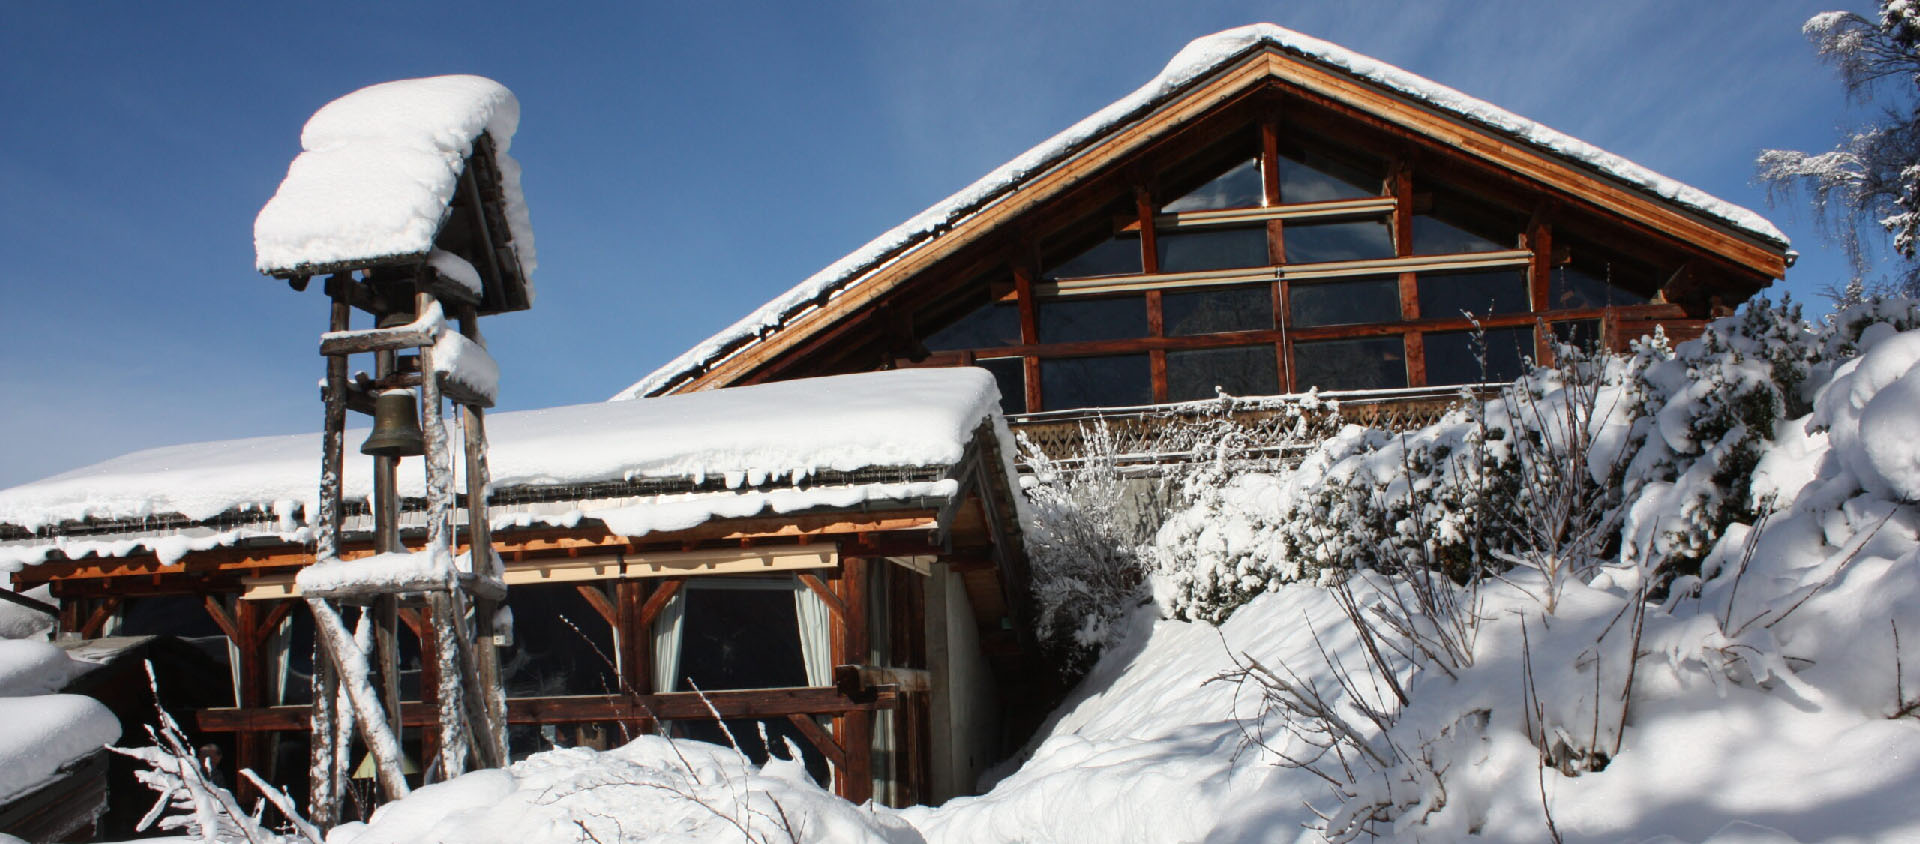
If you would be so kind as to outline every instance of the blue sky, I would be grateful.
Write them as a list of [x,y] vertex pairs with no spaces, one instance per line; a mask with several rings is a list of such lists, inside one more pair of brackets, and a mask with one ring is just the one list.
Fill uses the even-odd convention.
[[484,325],[503,372],[504,410],[601,400],[800,279],[1150,78],[1189,39],[1243,23],[1269,20],[1391,62],[1542,122],[1775,219],[1804,255],[1784,287],[1803,300],[1846,274],[1799,205],[1768,206],[1750,163],[1762,147],[1829,148],[1838,127],[1863,116],[1844,107],[1834,73],[1815,61],[1798,25],[1831,2],[1212,2],[891,2],[538,4],[0,2],[0,488],[159,444],[316,430],[320,420],[316,342],[326,311],[317,289],[301,295],[252,271],[251,222],[295,156],[304,119],[331,98],[382,80],[455,72],[492,76],[517,92],[524,115],[512,149],[522,166],[540,254],[537,307]]

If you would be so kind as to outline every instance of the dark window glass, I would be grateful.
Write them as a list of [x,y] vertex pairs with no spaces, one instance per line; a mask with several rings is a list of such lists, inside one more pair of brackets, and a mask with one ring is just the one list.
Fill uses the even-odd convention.
[[619,694],[622,690],[613,666],[602,656],[615,654],[611,628],[573,583],[518,585],[509,590],[507,604],[513,616],[512,645],[501,650],[501,670],[509,697],[530,697],[593,694]]
[[1051,410],[1091,407],[1119,407],[1151,404],[1153,400],[1149,356],[1144,354],[1041,360],[1042,391],[1046,409]]
[[1384,277],[1290,283],[1289,296],[1290,319],[1293,325],[1300,327],[1401,321],[1398,278]]
[[1264,283],[1181,291],[1168,290],[1162,294],[1163,333],[1168,336],[1183,336],[1253,330],[1269,330],[1273,328],[1273,311],[1270,285]]
[[938,351],[1019,345],[1021,341],[1018,306],[1013,303],[993,302],[978,308],[928,337],[924,343],[929,350]]
[[1658,276],[1650,266],[1576,239],[1570,239],[1563,245],[1565,258],[1554,267],[1550,275],[1548,309],[1570,309],[1642,304],[1658,286]]
[[1332,223],[1287,223],[1282,232],[1287,264],[1310,263],[1395,257],[1395,249],[1386,221],[1382,219]]
[[1294,389],[1299,392],[1316,387],[1323,390],[1345,390],[1401,388],[1407,385],[1403,340],[1398,334],[1385,337],[1295,343],[1293,347]]
[[1038,340],[1044,343],[1056,343],[1145,337],[1149,332],[1144,297],[1138,294],[1112,297],[1064,297],[1038,302],[1037,320]]
[[1131,274],[1143,272],[1139,237],[1129,234],[1111,237],[1056,263],[1051,263],[1042,273],[1042,278],[1051,279]]
[[1016,414],[1026,412],[1024,359],[1018,357],[978,359],[974,364],[987,370],[993,375],[1000,393],[1000,401],[1003,414]]
[[1284,153],[1278,159],[1282,203],[1288,204],[1379,196],[1383,190],[1384,170],[1376,165],[1361,165],[1338,160],[1314,151],[1305,151],[1297,155]]
[[1425,334],[1424,351],[1428,385],[1433,386],[1478,383],[1498,383],[1511,381],[1524,374],[1525,360],[1534,354],[1534,336],[1532,327],[1487,329],[1483,332],[1464,331]]
[[1525,273],[1517,269],[1443,274],[1422,274],[1417,278],[1420,313],[1423,318],[1432,319],[1460,318],[1464,313],[1479,316],[1530,311]]
[[122,606],[117,635],[127,636],[148,635],[175,637],[197,655],[192,669],[213,682],[192,690],[202,705],[236,706],[230,677],[234,667],[230,660],[229,640],[206,609],[204,599],[196,595],[166,595],[126,598]]
[[1167,351],[1168,400],[1184,401],[1213,398],[1217,395],[1216,388],[1237,396],[1274,394],[1280,392],[1276,353],[1271,345],[1218,349]]
[[1262,177],[1257,159],[1250,159],[1233,167],[1221,175],[1165,205],[1161,210],[1168,213],[1187,211],[1251,207],[1261,206],[1263,202]]
[[1446,190],[1436,190],[1415,199],[1417,212],[1412,221],[1412,248],[1415,255],[1429,255],[1497,251],[1517,248],[1526,223],[1525,218],[1517,213]]
[[1167,273],[1267,266],[1269,261],[1265,227],[1252,228],[1206,229],[1164,232],[1157,237],[1158,269]]
[[684,603],[681,652],[677,690],[690,690],[689,680],[703,690],[772,688],[806,686],[793,591],[783,584],[777,588],[687,588],[682,592]]
[[1576,320],[1553,323],[1552,328],[1556,342],[1573,346],[1585,350],[1592,350],[1598,347],[1601,340],[1601,320]]

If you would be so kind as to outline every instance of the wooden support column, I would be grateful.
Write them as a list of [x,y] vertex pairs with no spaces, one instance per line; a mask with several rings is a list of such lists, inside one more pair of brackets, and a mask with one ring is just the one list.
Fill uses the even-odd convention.
[[[313,706],[310,721],[309,818],[322,829],[329,829],[338,822],[345,781],[335,748],[341,732],[338,711],[339,678],[317,634],[313,656],[312,694]],[[343,453],[348,362],[344,355],[331,355],[326,358],[326,381],[322,396],[325,402],[319,499],[314,526],[316,536],[315,559],[323,562],[337,558],[340,538]],[[352,277],[346,273],[329,277],[325,289],[331,300],[328,331],[344,331],[350,328]]]
[[[1149,275],[1159,273],[1157,241],[1155,226],[1155,208],[1150,191],[1144,187],[1135,187],[1135,208],[1140,234],[1141,261],[1143,272]],[[1151,393],[1155,402],[1166,402],[1168,394],[1166,352],[1160,349],[1149,351]],[[1156,289],[1145,292],[1149,337],[1164,337],[1164,324],[1162,306],[1162,292]]]
[[[874,717],[873,711],[861,709],[847,713],[842,719],[845,729],[839,736],[846,762],[842,771],[841,796],[856,804],[866,803],[872,797],[872,767],[871,763]],[[867,560],[859,557],[847,557],[842,560],[840,583],[842,600],[845,607],[845,643],[840,664],[866,662],[870,651],[867,584]]]
[[644,599],[645,583],[632,580],[622,580],[615,583],[616,632],[622,683],[628,692],[639,694],[652,693],[651,673],[652,653],[650,624],[643,624],[641,615]]
[[[463,433],[468,521],[468,543],[474,572],[488,578],[505,578],[492,553],[488,493],[490,478],[483,409],[464,405],[460,413]],[[504,685],[495,644],[494,618],[501,601],[476,597],[474,604],[474,655],[480,688],[474,691],[483,698],[486,721],[475,725],[476,740],[489,748],[489,755],[504,764],[509,755],[507,746]],[[474,305],[464,304],[458,307],[459,328],[465,337],[484,349],[485,342],[478,329],[478,317]]]
[[[262,707],[269,705],[268,694],[267,660],[264,652],[271,630],[263,630],[260,603],[253,601],[240,601],[235,614],[236,639],[234,643],[240,653],[238,706],[242,708]],[[244,767],[266,772],[269,764],[267,734],[255,731],[242,731],[236,737],[234,765],[236,771]],[[236,782],[236,795],[242,805],[249,805],[260,796],[251,783],[243,779]]]
[[[1037,304],[1034,299],[1033,284],[1033,272],[1025,260],[1017,261],[1012,268],[1020,319],[1022,345],[1032,346],[1039,342],[1037,334]],[[1022,358],[1024,374],[1026,407],[1028,412],[1041,410],[1043,400],[1039,360],[1034,355],[1027,355]]]
[[[1544,201],[1531,216],[1526,233],[1527,247],[1532,252],[1529,277],[1531,309],[1537,312],[1550,309],[1553,242],[1551,220],[1552,206]],[[1551,363],[1551,333],[1543,323],[1536,331],[1536,361]]]

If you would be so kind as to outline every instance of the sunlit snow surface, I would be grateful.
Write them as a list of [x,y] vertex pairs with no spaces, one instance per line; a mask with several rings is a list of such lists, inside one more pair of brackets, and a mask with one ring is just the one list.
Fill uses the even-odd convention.
[[[529,274],[536,266],[533,233],[523,195],[518,164],[508,153],[519,119],[519,106],[512,92],[490,79],[465,74],[386,82],[350,93],[324,106],[311,117],[300,136],[303,150],[293,161],[283,182],[255,221],[256,267],[263,272],[297,271],[303,267],[367,261],[396,256],[429,254],[476,138],[484,131],[491,137],[502,182],[505,212],[519,262]],[[455,281],[466,281],[458,267],[450,267]]]
[[[622,500],[614,510],[572,514],[571,518],[605,518],[628,534],[691,526],[714,516],[747,516],[769,508],[779,513],[822,505],[849,506],[873,499],[950,494],[951,481],[839,485],[805,484],[817,470],[851,471],[876,467],[938,467],[958,462],[979,426],[990,423],[1004,437],[992,375],[974,368],[908,370],[806,379],[630,402],[599,403],[488,415],[486,420],[493,487],[554,486],[644,478],[720,479],[726,492]],[[198,520],[249,507],[277,514],[281,519],[249,527],[136,540],[82,537],[0,543],[0,570],[37,562],[57,547],[73,557],[88,552],[128,554],[135,543],[147,543],[167,559],[261,534],[302,540],[305,528],[290,517],[298,508],[315,513],[321,448],[319,435],[307,434],[171,446],[137,452],[29,484],[0,491],[0,522],[30,529],[76,519],[128,519],[172,513]],[[349,430],[344,488],[347,499],[365,499],[371,493],[371,460],[354,452],[366,431]],[[399,474],[401,496],[424,495],[421,460],[406,459]],[[768,489],[743,489],[770,483],[785,484]]]
[[618,393],[614,399],[635,398],[667,385],[695,367],[716,360],[737,343],[781,324],[783,316],[825,296],[837,295],[849,281],[884,264],[886,257],[948,228],[1019,183],[1054,164],[1083,145],[1210,72],[1256,44],[1270,44],[1403,95],[1437,109],[1508,134],[1625,183],[1766,240],[1786,245],[1785,235],[1759,214],[1715,197],[1580,140],[1436,82],[1331,43],[1272,24],[1254,24],[1198,38],[1178,53],[1152,81],[1036,146],[838,260]]

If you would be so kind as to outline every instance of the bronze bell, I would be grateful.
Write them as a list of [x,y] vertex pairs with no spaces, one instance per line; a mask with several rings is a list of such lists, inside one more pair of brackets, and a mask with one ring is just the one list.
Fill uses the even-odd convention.
[[425,444],[415,400],[411,390],[386,390],[376,396],[375,403],[374,426],[370,435],[360,448],[362,454],[373,456],[392,457],[417,456],[425,454]]

